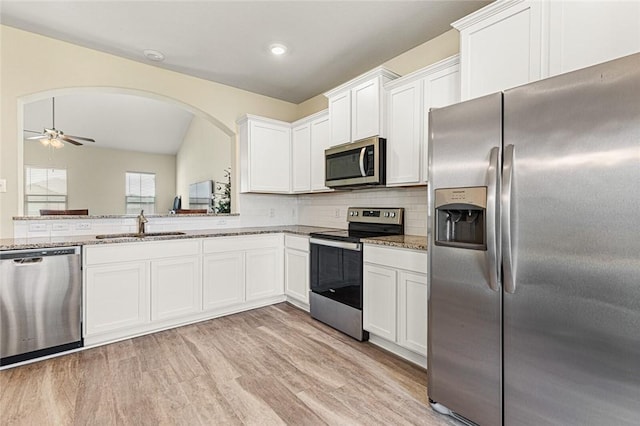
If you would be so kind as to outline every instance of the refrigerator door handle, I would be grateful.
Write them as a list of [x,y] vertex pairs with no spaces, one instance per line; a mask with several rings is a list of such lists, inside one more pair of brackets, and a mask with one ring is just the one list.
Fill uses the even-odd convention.
[[498,177],[499,173],[499,147],[493,147],[490,152],[490,157],[489,166],[487,172],[487,223],[487,251],[488,257],[489,287],[495,291],[500,291],[499,260],[500,256],[499,251],[498,235],[499,229],[499,215],[498,211],[500,192],[499,188],[500,186]]
[[502,200],[501,225],[503,266],[504,273],[503,280],[505,291],[512,294],[516,292],[516,269],[514,263],[515,254],[512,245],[513,241],[511,224],[512,226],[512,189],[513,181],[515,149],[514,145],[511,144],[506,146],[504,151],[503,180],[501,202]]

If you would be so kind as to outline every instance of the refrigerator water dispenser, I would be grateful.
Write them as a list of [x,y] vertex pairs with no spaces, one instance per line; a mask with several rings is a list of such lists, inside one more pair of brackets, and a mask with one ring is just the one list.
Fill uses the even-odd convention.
[[486,250],[486,224],[485,215],[487,199],[487,187],[464,187],[458,188],[435,189],[435,196],[435,241],[436,245],[478,250]]

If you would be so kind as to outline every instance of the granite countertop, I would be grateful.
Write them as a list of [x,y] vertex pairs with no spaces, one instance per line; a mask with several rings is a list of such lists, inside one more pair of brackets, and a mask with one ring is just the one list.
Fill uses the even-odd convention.
[[393,235],[391,236],[386,236],[366,238],[362,239],[362,242],[367,244],[380,245],[417,250],[427,250],[427,236],[403,235]]
[[14,238],[0,239],[0,251],[23,249],[31,249],[70,246],[108,244],[181,239],[234,236],[277,233],[286,233],[307,236],[312,232],[334,231],[336,228],[330,228],[307,226],[293,225],[291,226],[277,226],[198,230],[184,231],[185,235],[167,235],[139,238],[135,237],[104,239],[97,239],[95,235],[69,236],[46,237],[30,238]]

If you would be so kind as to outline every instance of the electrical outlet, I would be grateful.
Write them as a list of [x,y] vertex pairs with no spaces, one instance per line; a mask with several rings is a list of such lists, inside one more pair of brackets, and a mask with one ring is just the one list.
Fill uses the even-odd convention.
[[91,229],[91,224],[89,223],[79,223],[77,224],[76,225],[76,230],[87,230]]
[[275,218],[275,209],[273,208],[272,207],[269,211],[269,217],[273,218],[274,216]]
[[68,224],[53,224],[52,229],[54,231],[67,231],[69,228]]
[[335,218],[339,218],[340,216],[340,210],[341,209],[337,208],[335,210]]
[[5,193],[7,192],[6,179],[0,179],[0,193]]
[[47,225],[43,223],[31,223],[29,226],[29,232],[43,232],[47,231]]

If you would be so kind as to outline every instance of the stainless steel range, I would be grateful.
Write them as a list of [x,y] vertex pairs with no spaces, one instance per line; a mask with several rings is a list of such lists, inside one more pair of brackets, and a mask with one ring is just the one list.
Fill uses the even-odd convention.
[[310,301],[310,309],[312,317],[329,325],[360,341],[368,340],[368,333],[364,331],[362,325],[363,271],[362,238],[389,235],[399,235],[404,233],[403,216],[403,208],[360,208],[350,207],[347,212],[348,230],[331,231],[312,233],[310,240],[310,284],[311,288]]

